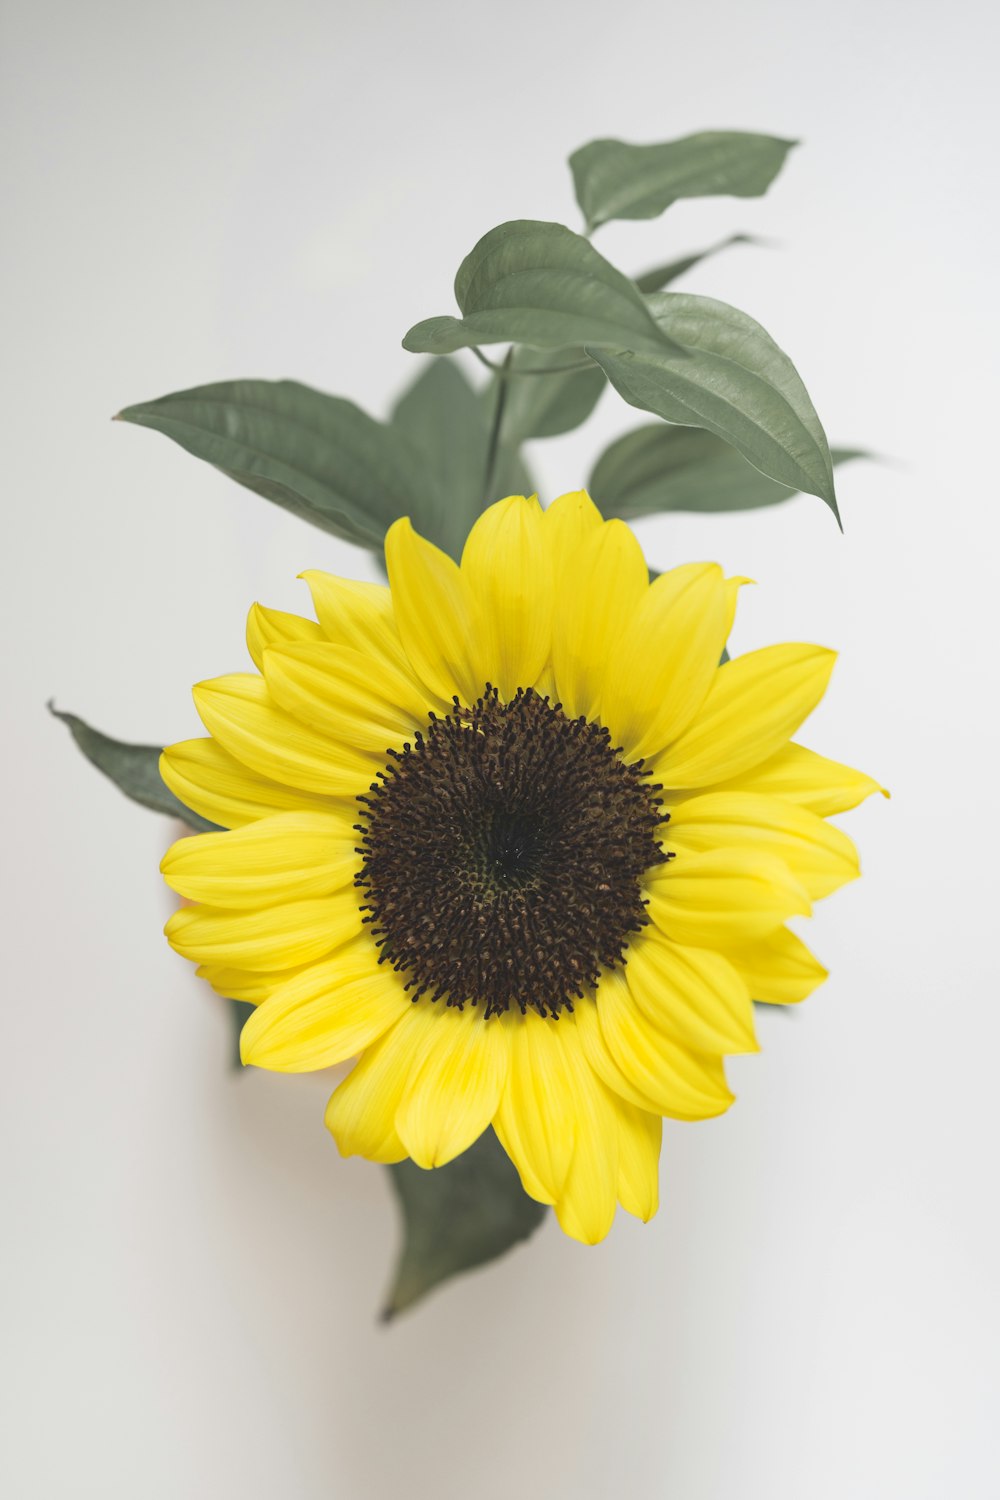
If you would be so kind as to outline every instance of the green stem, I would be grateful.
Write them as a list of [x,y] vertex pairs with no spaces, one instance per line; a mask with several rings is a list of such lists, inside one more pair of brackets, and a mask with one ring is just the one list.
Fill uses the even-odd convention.
[[[497,460],[502,422],[509,386],[507,378],[503,378],[497,382],[497,395],[489,437],[484,484],[484,506],[489,505]],[[505,377],[508,373],[514,350],[513,344],[508,350],[502,366],[498,367],[498,371]]]
[[503,364],[498,364],[486,357],[479,348],[473,347],[472,352],[486,368],[505,379],[511,376],[541,376],[560,373],[569,373],[590,369],[594,363],[589,359],[579,360],[561,365],[529,369],[521,368],[509,369],[509,355]]

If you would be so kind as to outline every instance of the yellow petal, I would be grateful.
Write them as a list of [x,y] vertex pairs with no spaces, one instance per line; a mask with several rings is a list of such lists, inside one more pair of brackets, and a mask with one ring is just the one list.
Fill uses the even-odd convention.
[[629,990],[637,1005],[657,1028],[680,1045],[706,1054],[731,1054],[758,1051],[754,1030],[753,1008],[748,988],[734,966],[718,953],[696,948],[685,948],[664,939],[653,926],[648,928],[633,941],[626,955],[625,976]]
[[727,958],[738,969],[754,999],[771,1004],[797,1003],[809,996],[827,977],[827,972],[801,940],[786,928],[779,928],[765,938],[727,950]]
[[234,912],[205,907],[185,907],[175,912],[164,928],[169,941],[179,954],[198,963],[264,971],[296,966],[319,959],[361,931],[362,922],[355,890],[349,887],[330,896],[273,906],[266,909]]
[[394,1026],[366,1050],[353,1070],[334,1092],[327,1106],[325,1120],[342,1156],[360,1155],[375,1162],[392,1163],[403,1160],[409,1153],[396,1132],[395,1115],[404,1094],[414,1054],[426,1026],[426,1007],[411,1003]]
[[596,528],[588,527],[578,538],[571,566],[564,572],[559,601],[553,620],[552,662],[558,696],[568,716],[594,718],[607,675],[616,661],[615,648],[628,620],[649,588],[649,574],[640,546],[627,525],[614,519]]
[[160,774],[166,785],[185,805],[209,820],[227,828],[234,828],[278,812],[289,810],[335,811],[339,804],[323,796],[275,782],[251,770],[211,738],[199,738],[177,743],[164,750],[159,763]]
[[659,1204],[659,1161],[662,1133],[662,1118],[658,1115],[635,1107],[622,1100],[615,1100],[619,1129],[619,1168],[618,1199],[625,1211],[647,1222],[656,1214]]
[[385,585],[345,579],[317,570],[310,570],[299,575],[309,586],[316,615],[324,635],[334,643],[379,656],[402,671],[411,671],[396,622],[390,589]]
[[367,935],[357,943],[348,945],[332,958],[315,964],[289,980],[262,1002],[244,1026],[241,1038],[241,1056],[244,1063],[282,1072],[313,1071],[334,1065],[358,1054],[396,1023],[411,1004],[397,975],[386,965],[378,966],[375,946]]
[[196,971],[197,977],[206,980],[217,994],[224,998],[258,1005],[289,979],[312,966],[308,964],[274,971],[254,971],[214,964],[201,964]]
[[263,652],[271,646],[299,641],[320,641],[324,639],[322,629],[314,622],[290,613],[268,609],[256,603],[251,608],[247,622],[246,638],[249,653],[258,670],[263,670]]
[[812,906],[805,890],[783,862],[771,854],[727,847],[696,854],[681,854],[668,864],[651,867],[644,878],[648,896],[648,912],[659,929],[675,943],[697,947],[719,948],[765,935],[780,926],[792,915],[810,915]]
[[550,554],[543,541],[542,513],[536,500],[515,495],[491,505],[474,523],[462,552],[461,571],[474,606],[475,628],[474,663],[477,678],[496,687],[504,701],[513,697],[517,689],[534,686],[549,656],[551,643],[553,578]]
[[543,511],[543,535],[551,556],[555,591],[560,596],[564,581],[571,577],[578,564],[578,553],[587,534],[604,525],[600,513],[585,491],[575,491],[560,496]]
[[687,730],[652,766],[656,780],[669,788],[705,787],[738,775],[770,757],[783,746],[824,695],[836,654],[818,646],[791,644],[768,647],[733,659],[718,669],[703,705]]
[[359,836],[351,825],[352,813],[288,812],[274,815],[230,832],[201,834],[177,841],[163,858],[160,868],[168,885],[187,899],[225,908],[258,907],[273,902],[285,902],[327,895],[352,882],[361,864],[355,851]]
[[274,704],[261,677],[249,674],[233,674],[198,684],[193,691],[196,707],[208,731],[232,754],[261,775],[316,793],[354,798],[371,784],[379,761],[308,727]]
[[585,1058],[598,1076],[617,1097],[649,1112],[662,1113],[661,1105],[638,1087],[633,1077],[624,1072],[610,1051],[601,1029],[595,997],[588,996],[586,1003],[576,1003],[574,1010],[577,1020],[577,1031]]
[[[573,598],[579,566],[579,551],[588,533],[604,525],[600,512],[585,489],[577,489],[556,499],[541,514],[541,533],[552,563],[552,616],[554,628]],[[538,676],[534,691],[557,702],[558,698],[555,671],[550,660]]]
[[[571,1068],[574,1096],[575,1140],[572,1158],[562,1191],[555,1204],[555,1212],[560,1226],[567,1235],[585,1244],[594,1245],[605,1237],[612,1224],[616,1208],[619,1180],[619,1135],[616,1108],[611,1095],[587,1063],[578,1044],[567,1046],[566,1056]],[[572,1026],[573,1016],[562,1015],[558,1023]]]
[[890,794],[874,779],[848,766],[826,758],[792,741],[765,761],[728,780],[719,782],[712,790],[739,791],[770,794],[795,803],[824,818],[851,809],[877,791],[887,798]]
[[631,616],[615,650],[600,703],[599,715],[610,731],[615,744],[623,746],[628,759],[638,759],[659,751],[681,734],[701,706],[716,673],[727,635],[727,593],[722,571],[716,564],[688,564],[661,574],[645,592]]
[[389,748],[398,749],[426,724],[430,705],[427,694],[414,680],[375,656],[324,641],[319,643],[301,643],[266,651],[263,677],[276,704],[302,722],[337,741],[383,758]]
[[456,695],[468,705],[477,700],[483,691],[484,681],[477,676],[469,654],[474,630],[474,610],[465,579],[455,561],[414,531],[408,518],[401,518],[390,527],[385,544],[385,555],[396,621],[410,663],[420,680],[443,700],[449,701]]
[[725,584],[726,598],[726,613],[725,634],[727,642],[734,624],[740,589],[744,586],[753,584],[754,580],[744,576],[734,576],[727,579]]
[[539,1201],[551,1204],[559,1197],[567,1176],[575,1140],[574,1096],[568,1077],[568,1066],[564,1053],[570,1027],[564,1025],[565,1016],[544,1018],[530,1008],[523,1016],[515,1010],[500,1018],[510,1037],[510,1068],[494,1121],[497,1136],[516,1167],[526,1192]]
[[813,899],[819,899],[859,876],[858,856],[853,842],[843,833],[808,810],[774,796],[756,793],[713,792],[688,799],[673,809],[663,843],[671,850],[698,852],[720,847],[740,847],[767,851],[781,858]]
[[[592,1034],[584,1036],[588,1058],[612,1090],[633,1103],[672,1118],[694,1120],[721,1115],[733,1101],[720,1058],[682,1046],[655,1025],[637,1003],[621,971],[609,971],[602,974],[597,993],[596,1013],[601,1040]],[[582,1020],[586,1010],[582,1004],[576,1008]],[[594,1030],[589,1015],[585,1024],[591,1034]]]
[[[578,555],[588,533],[604,525],[599,512],[584,490],[561,495],[543,513],[542,535],[550,555],[552,572],[553,624],[554,630],[574,596],[578,564]],[[558,694],[554,670],[550,661],[544,668],[535,685],[538,693],[557,702]]]
[[428,1017],[403,1097],[396,1111],[396,1130],[416,1164],[427,1169],[444,1165],[472,1145],[494,1117],[510,1064],[509,1032],[494,1018],[486,1022],[480,1012],[424,1004]]

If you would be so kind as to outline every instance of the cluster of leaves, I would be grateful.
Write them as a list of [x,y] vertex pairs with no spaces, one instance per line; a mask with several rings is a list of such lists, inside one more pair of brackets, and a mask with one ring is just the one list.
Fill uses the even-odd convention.
[[[652,146],[598,139],[574,153],[569,161],[586,233],[550,221],[516,220],[490,229],[461,262],[454,284],[460,314],[428,318],[408,330],[403,347],[435,358],[425,365],[384,423],[347,400],[289,381],[236,380],[191,389],[125,408],[118,419],[157,430],[248,489],[332,534],[380,554],[387,529],[400,515],[457,559],[475,517],[497,497],[534,490],[521,450],[525,443],[567,433],[587,420],[607,386],[653,419],[620,436],[596,459],[586,486],[605,516],[631,519],[663,511],[725,511],[769,506],[801,490],[819,496],[838,518],[833,466],[859,453],[831,448],[794,364],[752,318],[723,302],[667,289],[694,264],[747,237],[739,235],[631,278],[614,267],[590,242],[595,229],[612,220],[656,218],[679,199],[715,195],[755,197],[766,192],[795,142],[746,132],[707,132]],[[511,1165],[488,1132],[478,1146],[438,1172],[424,1173],[407,1162],[391,1169],[407,1235],[386,1311],[396,1312],[451,1275],[494,1257],[533,1231],[544,1211],[523,1194]],[[134,800],[200,830],[210,826],[179,803],[158,777],[158,747],[124,744],[98,732],[72,714],[60,713],[84,754]],[[451,354],[470,349],[492,373],[478,390]],[[500,362],[482,352],[499,343],[510,345]],[[233,1004],[240,1026],[247,1007]]]

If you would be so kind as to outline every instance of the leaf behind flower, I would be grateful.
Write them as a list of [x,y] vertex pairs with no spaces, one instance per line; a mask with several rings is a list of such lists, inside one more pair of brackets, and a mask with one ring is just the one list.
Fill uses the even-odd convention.
[[427,1171],[407,1160],[388,1168],[402,1213],[404,1240],[382,1316],[386,1322],[422,1299],[431,1289],[454,1276],[496,1259],[538,1229],[547,1210],[524,1193],[518,1175],[492,1130],[487,1130],[472,1147],[446,1166]]
[[[707,430],[653,422],[634,429],[613,442],[598,458],[586,487],[604,516],[630,520],[662,512],[677,511],[709,513],[765,508],[791,498],[801,491],[774,481],[747,461],[733,446]],[[871,455],[854,448],[833,448],[830,455],[834,466]]]
[[67,725],[75,742],[86,758],[132,800],[149,809],[177,819],[196,831],[214,831],[216,826],[185,806],[164,784],[159,772],[160,747],[119,741],[95,729],[73,713],[58,710],[51,701],[48,706],[51,713]]
[[186,390],[124,408],[117,419],[157,430],[245,487],[325,531],[360,546],[380,551],[388,527],[399,517],[408,514],[426,535],[437,537],[445,509],[436,481],[422,454],[401,429],[375,420],[353,403],[292,381],[234,380]]
[[[533,493],[534,485],[514,442],[502,438],[489,494],[485,488],[488,450],[495,395],[491,384],[483,394],[474,388],[455,361],[443,357],[429,361],[397,401],[390,421],[421,451],[435,479],[443,500],[437,532],[431,539],[458,560],[472,524],[489,503],[513,493]],[[418,515],[411,519],[419,531],[423,529]],[[604,384],[604,377],[594,366],[599,381]]]

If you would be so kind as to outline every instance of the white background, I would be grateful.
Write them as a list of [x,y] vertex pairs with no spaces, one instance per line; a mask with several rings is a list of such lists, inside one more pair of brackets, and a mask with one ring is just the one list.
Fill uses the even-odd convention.
[[[39,3],[7,5],[4,71],[4,573],[2,1208],[5,1395],[0,1481],[10,1497],[342,1496],[347,1500],[580,1500],[625,1494],[688,1500],[919,1500],[1000,1493],[990,1428],[997,1406],[996,620],[996,59],[999,36],[982,3],[730,0],[707,6],[480,3]],[[834,685],[805,739],[882,777],[894,791],[845,820],[862,847],[866,876],[819,912],[811,936],[834,977],[800,1013],[761,1019],[762,1052],[731,1067],[739,1104],[720,1121],[665,1130],[662,1213],[646,1228],[622,1215],[606,1244],[586,1251],[547,1225],[530,1246],[448,1288],[388,1330],[375,1324],[398,1231],[383,1170],[338,1156],[321,1123],[328,1079],[227,1074],[228,1017],[159,935],[169,905],[155,868],[171,830],[99,779],[43,708],[48,695],[121,738],[159,742],[197,733],[190,683],[243,665],[242,624],[251,600],[299,608],[307,565],[364,575],[370,561],[239,489],[154,434],[107,421],[120,406],[214,378],[294,375],[382,412],[415,365],[398,340],[417,318],[450,310],[453,269],[482,232],[510,216],[577,220],[564,158],[599,134],[649,142],[709,127],[759,128],[805,141],[765,200],[681,203],[661,220],[602,229],[599,248],[635,271],[737,228],[774,237],[775,249],[731,249],[687,281],[756,315],[796,360],[834,441],[869,445],[889,461],[841,471],[844,538],[815,498],[740,517],[667,518],[642,533],[655,564],[711,557],[760,581],[744,598],[734,648],[805,638],[841,648]],[[531,453],[547,495],[580,486],[599,447],[638,418],[609,392],[589,428]]]

